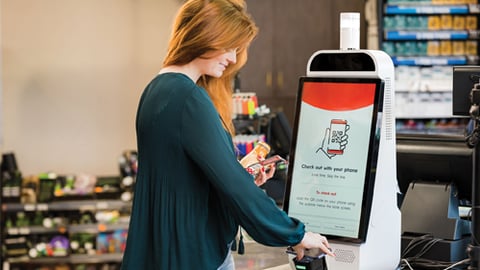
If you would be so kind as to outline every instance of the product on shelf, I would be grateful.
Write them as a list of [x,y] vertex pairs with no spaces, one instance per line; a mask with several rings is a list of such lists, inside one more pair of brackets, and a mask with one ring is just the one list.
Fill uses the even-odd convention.
[[119,159],[119,163],[120,175],[122,179],[120,181],[120,186],[122,190],[120,197],[121,201],[131,201],[133,198],[134,189],[138,167],[138,153],[133,150],[128,151],[124,151]]
[[96,254],[96,234],[88,233],[76,233],[71,235],[70,236],[70,247],[72,254],[85,254],[92,255]]
[[121,178],[117,176],[114,176],[110,177],[98,177],[95,186],[94,190],[97,197],[97,198],[104,199],[112,198],[116,199],[119,198],[122,191],[121,184]]
[[23,236],[19,237],[11,237],[5,238],[2,244],[5,251],[6,256],[10,257],[14,257],[25,256],[28,254],[29,246],[27,239],[27,237]]
[[138,167],[138,154],[136,151],[132,150],[128,150],[123,152],[118,161],[119,164],[120,174],[122,177],[131,176],[136,176]]
[[233,113],[235,117],[253,117],[257,112],[258,107],[259,107],[257,98],[256,93],[250,92],[248,93],[234,93],[233,96]]
[[20,202],[21,189],[22,175],[17,165],[16,159],[14,153],[6,153],[2,155],[0,167],[0,175],[2,191],[2,200],[5,202]]
[[236,135],[233,139],[233,141],[239,153],[238,154],[239,157],[242,157],[249,153],[254,149],[255,145],[259,142],[265,142],[265,138],[266,139],[264,134],[251,134],[247,135]]
[[21,191],[21,203],[25,203],[24,204],[28,203],[32,204],[37,202],[37,198],[38,190],[40,185],[39,180],[39,178],[35,176],[29,176],[31,177],[27,177],[23,178],[22,182]]
[[396,128],[398,133],[408,133],[431,134],[441,133],[444,134],[458,134],[463,133],[467,124],[468,119],[462,119],[454,118],[448,119],[442,118],[438,119],[434,118],[435,119],[401,119],[396,121]]
[[37,202],[48,202],[53,200],[54,196],[54,192],[56,181],[56,174],[50,173],[39,174],[39,189],[37,197]]
[[33,240],[29,249],[28,254],[29,258],[53,257],[64,257],[69,255],[69,240],[66,236],[62,235],[56,235],[51,237],[45,236],[40,237],[37,241]]
[[99,233],[97,237],[97,254],[119,253],[123,253],[125,249],[126,243],[127,234],[127,230],[117,230],[113,232],[103,233]]

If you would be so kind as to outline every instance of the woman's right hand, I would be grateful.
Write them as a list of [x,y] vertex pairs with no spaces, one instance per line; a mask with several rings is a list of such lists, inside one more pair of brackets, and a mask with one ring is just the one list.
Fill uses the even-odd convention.
[[257,186],[260,186],[266,183],[267,181],[267,180],[271,179],[274,175],[276,168],[274,164],[270,164],[265,167],[262,167],[259,172],[256,176],[254,181]]
[[297,255],[297,259],[300,260],[304,257],[305,249],[318,248],[319,248],[326,254],[330,256],[335,256],[335,255],[331,250],[327,238],[317,233],[310,232],[306,232],[301,242],[295,246],[292,247],[295,251]]

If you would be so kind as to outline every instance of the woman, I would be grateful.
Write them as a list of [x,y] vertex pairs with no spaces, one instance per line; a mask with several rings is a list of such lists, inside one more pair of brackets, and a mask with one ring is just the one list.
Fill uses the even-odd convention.
[[273,175],[273,170],[267,174],[263,170],[255,180],[237,161],[232,139],[234,130],[231,118],[232,82],[235,75],[245,62],[247,47],[256,35],[257,29],[251,18],[247,14],[242,0],[190,0],[185,3],[178,13],[168,51],[163,67],[160,72],[145,89],[140,100],[136,121],[138,156],[138,172],[126,250],[121,269],[199,269],[203,270],[234,269],[230,248],[240,225],[259,243],[272,246],[293,246],[301,259],[305,248],[320,248],[331,255],[326,238],[318,234],[306,233],[303,223],[286,215],[257,185],[261,185]]

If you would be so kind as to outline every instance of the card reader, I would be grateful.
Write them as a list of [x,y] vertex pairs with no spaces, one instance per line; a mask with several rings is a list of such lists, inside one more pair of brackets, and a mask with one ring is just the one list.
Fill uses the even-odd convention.
[[[324,253],[319,249],[306,249],[304,257],[300,260],[298,260],[295,256],[292,260],[295,266],[295,269],[300,270],[328,270],[325,258],[326,254]],[[288,247],[286,252],[290,254],[296,255],[296,252],[290,247]]]

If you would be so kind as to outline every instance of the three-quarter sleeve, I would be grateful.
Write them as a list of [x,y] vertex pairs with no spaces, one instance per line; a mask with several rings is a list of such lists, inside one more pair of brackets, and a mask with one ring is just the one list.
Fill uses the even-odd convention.
[[181,111],[181,138],[184,149],[193,161],[198,164],[222,199],[221,203],[226,205],[236,220],[247,232],[254,239],[260,243],[271,246],[280,246],[295,245],[301,241],[305,232],[305,227],[303,223],[289,216],[277,206],[271,198],[267,196],[265,192],[255,185],[252,177],[240,164],[237,160],[232,145],[232,141],[229,135],[225,132],[218,114],[204,90],[199,87],[199,91],[195,91],[187,100]]

